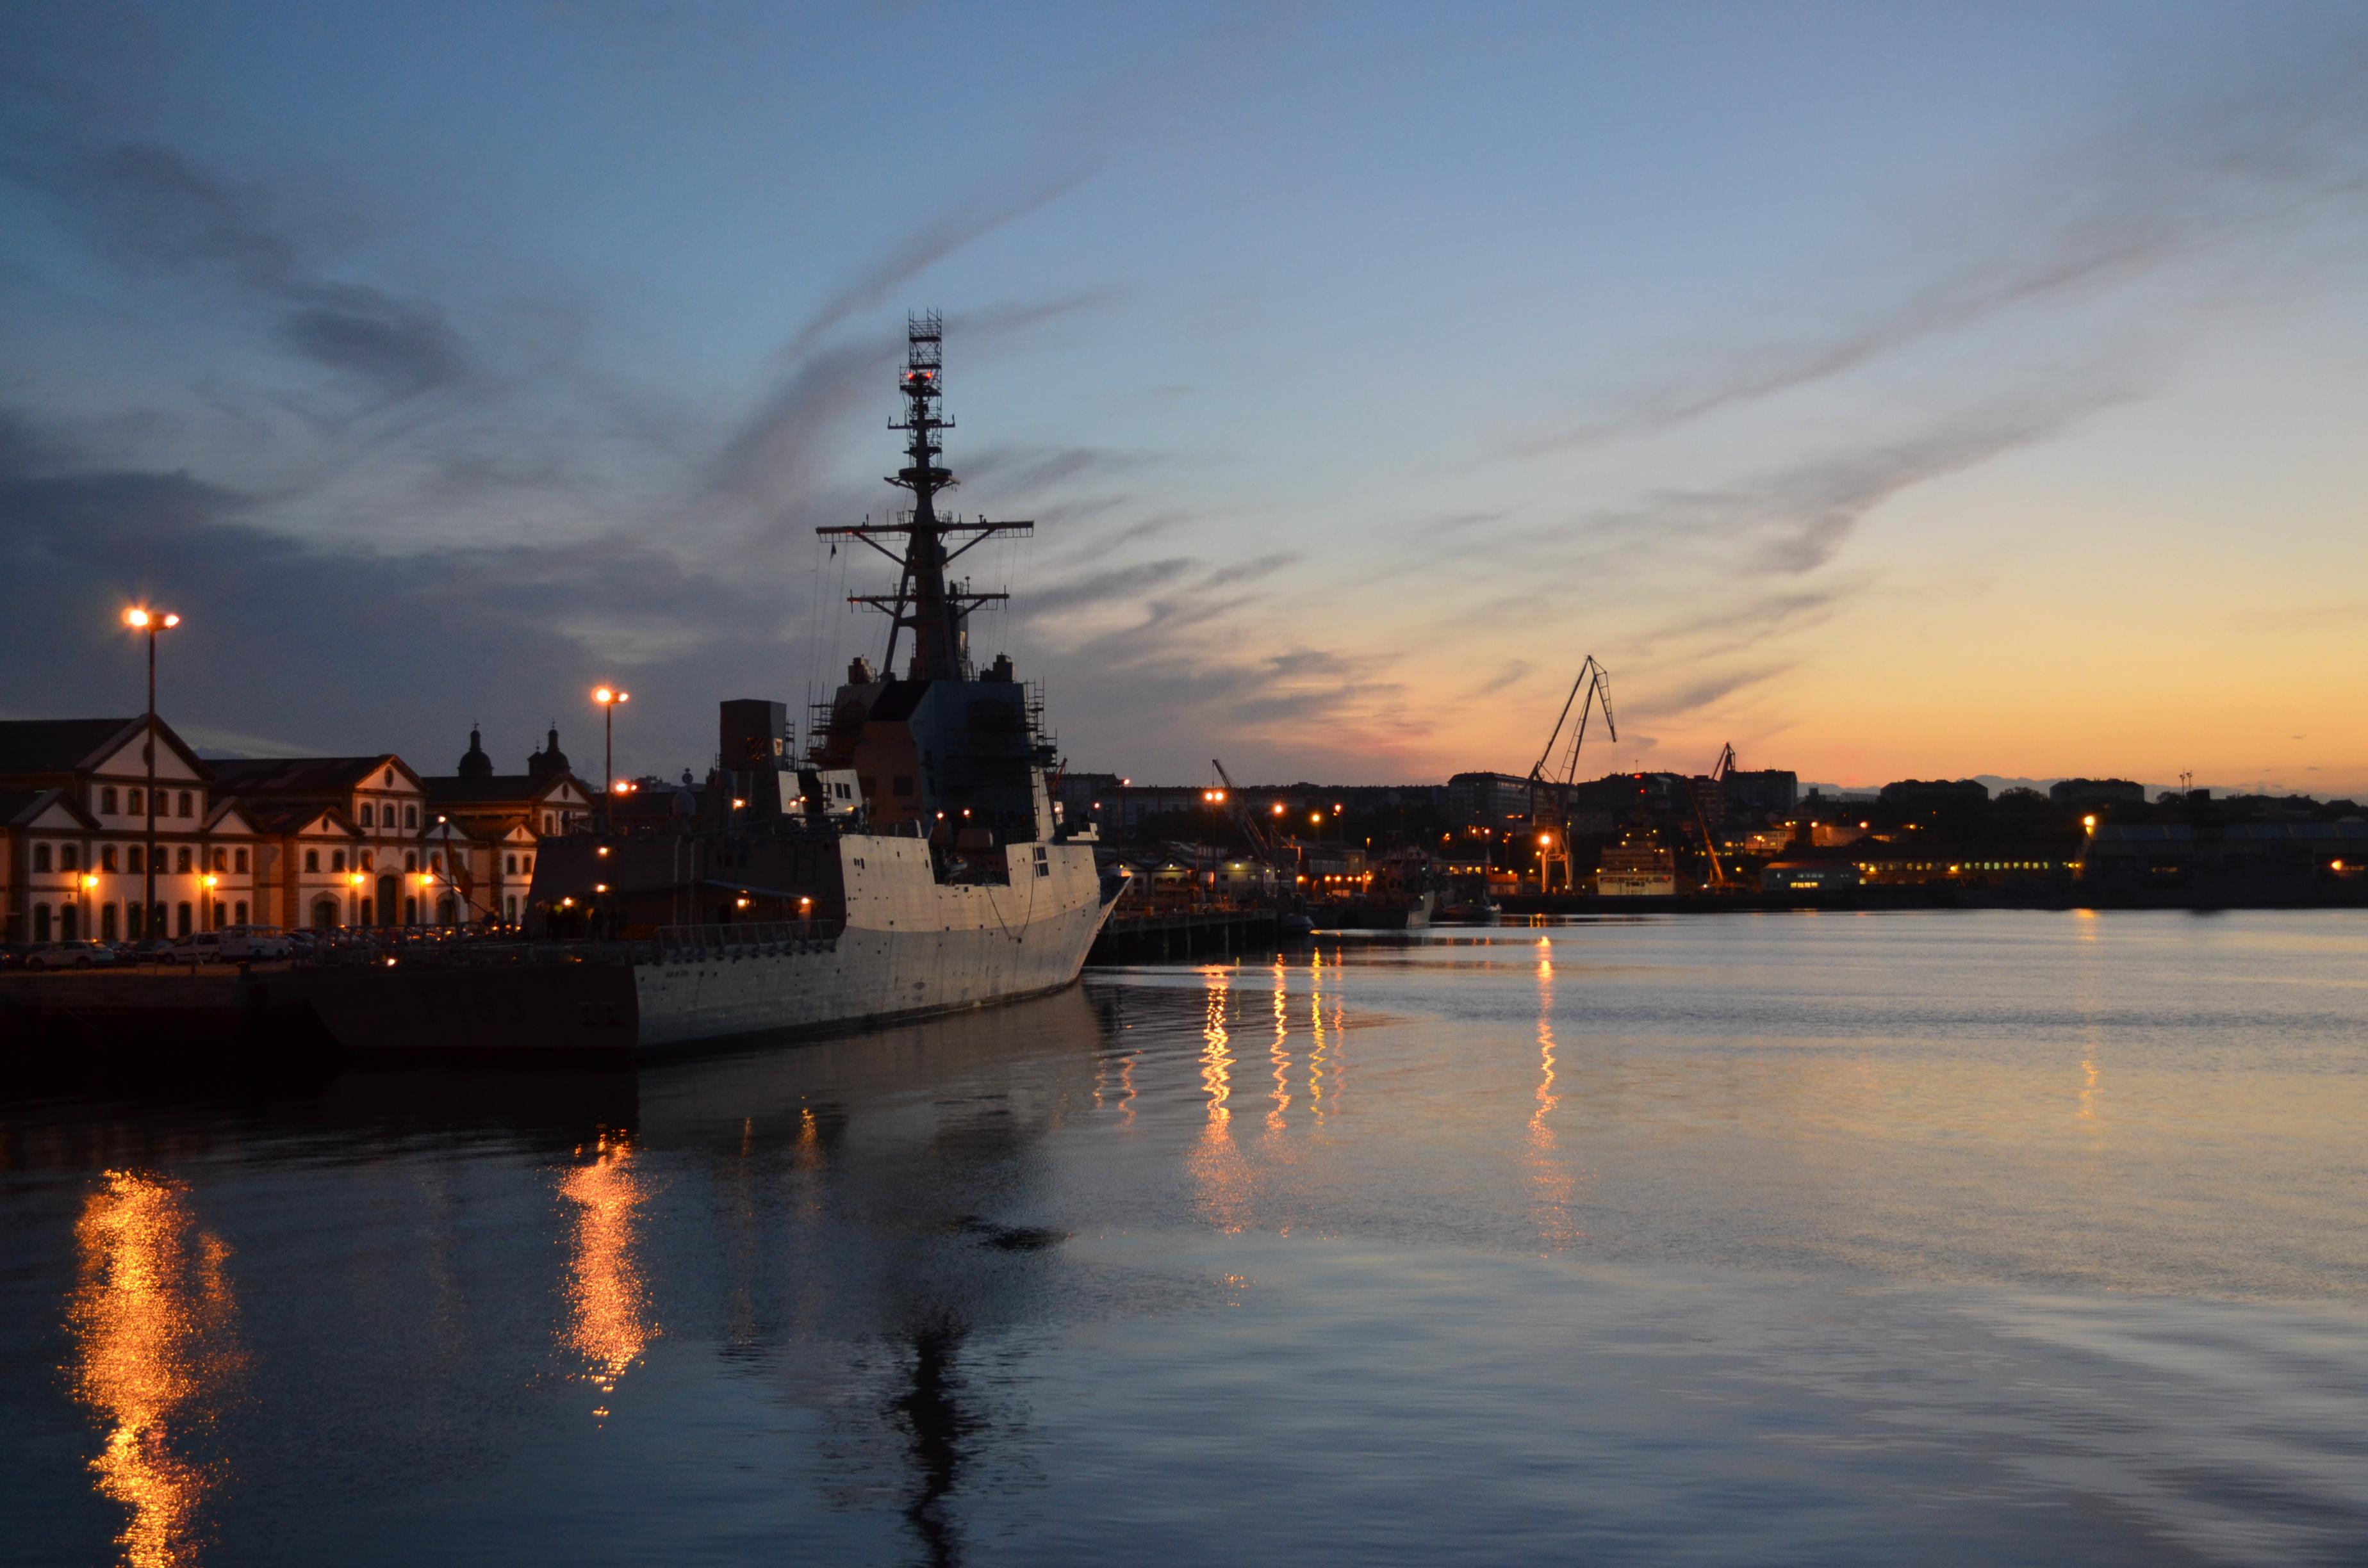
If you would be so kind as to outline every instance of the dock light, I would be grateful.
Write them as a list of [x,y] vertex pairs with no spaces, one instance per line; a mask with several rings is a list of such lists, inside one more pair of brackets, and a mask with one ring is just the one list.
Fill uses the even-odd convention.
[[[592,691],[592,699],[602,708],[604,716],[604,761],[603,777],[613,780],[613,718],[615,706],[630,701],[630,693],[601,685]],[[610,792],[603,791],[600,806],[600,814],[604,826],[608,819]]]
[[1549,834],[1539,834],[1538,842],[1541,847],[1552,846],[1553,842],[1553,835]]
[[2330,863],[2330,870],[2341,874],[2346,869],[2345,861],[2340,858],[2335,858]]
[[605,883],[596,883],[595,888],[596,893],[604,894],[609,892],[609,885]]
[[1321,812],[1311,812],[1310,817],[1311,825],[1320,826],[1324,819]]
[[1271,810],[1273,814],[1279,817],[1285,814],[1286,809],[1284,803],[1278,801],[1273,803]]
[[1344,808],[1341,804],[1336,803],[1332,810],[1335,815],[1340,814]]
[[735,901],[735,907],[743,909],[749,907],[751,901],[747,896],[742,895]]
[[734,798],[732,801],[732,809],[736,810],[744,809],[747,803],[745,798]]
[[2082,824],[2087,833],[2093,835],[2096,831],[2098,820],[2094,814],[2087,814],[2082,817]]
[[572,908],[574,903],[573,897],[563,897],[560,901],[560,907],[564,908]]
[[604,845],[596,847],[596,856],[606,858],[610,852],[609,846]]

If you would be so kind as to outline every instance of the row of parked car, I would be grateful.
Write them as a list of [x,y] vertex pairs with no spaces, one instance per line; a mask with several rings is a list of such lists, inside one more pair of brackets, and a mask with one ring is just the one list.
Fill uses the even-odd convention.
[[164,963],[249,962],[307,957],[315,949],[316,940],[311,934],[248,926],[192,934],[177,938],[124,942],[85,939],[0,946],[0,967],[29,970],[84,970],[124,964]]

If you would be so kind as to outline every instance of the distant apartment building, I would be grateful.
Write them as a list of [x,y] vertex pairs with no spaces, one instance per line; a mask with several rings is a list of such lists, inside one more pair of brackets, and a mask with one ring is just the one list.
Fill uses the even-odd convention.
[[2048,790],[2050,801],[2059,807],[2078,807],[2123,803],[2143,805],[2146,800],[2145,785],[2123,779],[2066,778],[2053,784]]
[[1509,825],[1526,824],[1533,815],[1532,783],[1527,777],[1491,772],[1468,772],[1452,775],[1446,785],[1445,810],[1450,827],[1502,829]]
[[1730,770],[1721,780],[1727,811],[1732,818],[1762,822],[1792,812],[1800,801],[1797,772],[1782,769]]

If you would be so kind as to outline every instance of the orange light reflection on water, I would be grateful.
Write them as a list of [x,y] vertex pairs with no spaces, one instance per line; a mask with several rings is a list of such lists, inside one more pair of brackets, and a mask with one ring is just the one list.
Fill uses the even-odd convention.
[[91,1195],[75,1229],[81,1275],[68,1313],[77,1354],[73,1370],[75,1394],[111,1424],[104,1447],[91,1461],[100,1493],[131,1509],[118,1540],[123,1562],[134,1568],[163,1568],[199,1560],[199,1508],[215,1478],[177,1449],[176,1437],[211,1417],[208,1406],[238,1364],[229,1335],[235,1309],[223,1267],[229,1248],[215,1236],[198,1233],[179,1187],[132,1173],[108,1172],[104,1187]]
[[[632,1168],[633,1152],[628,1138],[602,1136],[589,1163],[573,1166],[560,1183],[561,1195],[576,1207],[570,1245],[566,1346],[586,1363],[586,1374],[605,1399],[660,1331],[650,1314],[647,1287],[636,1256],[639,1207],[648,1199],[646,1187]],[[596,1417],[609,1415],[605,1404],[595,1408]]]
[[1201,1065],[1203,1089],[1208,1097],[1206,1125],[1190,1161],[1199,1192],[1199,1207],[1209,1221],[1229,1233],[1247,1229],[1251,1176],[1231,1131],[1231,1070],[1234,1062],[1228,1023],[1231,973],[1226,969],[1212,968],[1204,972],[1208,987]]
[[1289,1034],[1287,1009],[1286,966],[1279,956],[1273,967],[1272,1008],[1274,1037],[1269,1051],[1275,1086],[1272,1092],[1273,1107],[1266,1119],[1269,1134],[1280,1134],[1286,1130],[1286,1113],[1292,1102],[1288,1079],[1291,1058],[1286,1049]]
[[1539,1006],[1537,1028],[1541,1076],[1535,1096],[1536,1107],[1529,1125],[1529,1162],[1535,1196],[1540,1238],[1551,1249],[1565,1248],[1577,1238],[1569,1212],[1576,1180],[1559,1155],[1557,1133],[1549,1120],[1561,1100],[1555,1090],[1555,1043],[1553,1031],[1554,971],[1551,939],[1542,937],[1537,943]]

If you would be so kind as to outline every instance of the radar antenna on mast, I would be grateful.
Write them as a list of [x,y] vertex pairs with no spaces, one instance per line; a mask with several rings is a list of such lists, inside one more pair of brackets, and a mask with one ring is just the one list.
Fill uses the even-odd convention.
[[[942,391],[942,316],[934,311],[908,315],[908,356],[898,386],[905,403],[904,418],[888,428],[907,432],[906,464],[886,480],[913,493],[914,506],[887,522],[817,528],[819,537],[858,539],[899,565],[901,577],[893,595],[849,595],[848,603],[876,608],[890,616],[891,629],[883,673],[893,675],[899,638],[908,628],[914,636],[907,678],[962,680],[972,677],[966,638],[968,616],[978,606],[1008,599],[1008,593],[976,591],[946,576],[949,564],[981,541],[993,536],[1032,534],[1032,521],[941,520],[935,508],[935,496],[959,483],[941,463],[942,447],[937,432],[955,426],[939,408]],[[903,541],[893,548],[882,540],[898,536]],[[950,550],[947,542],[958,537],[962,540]]]

